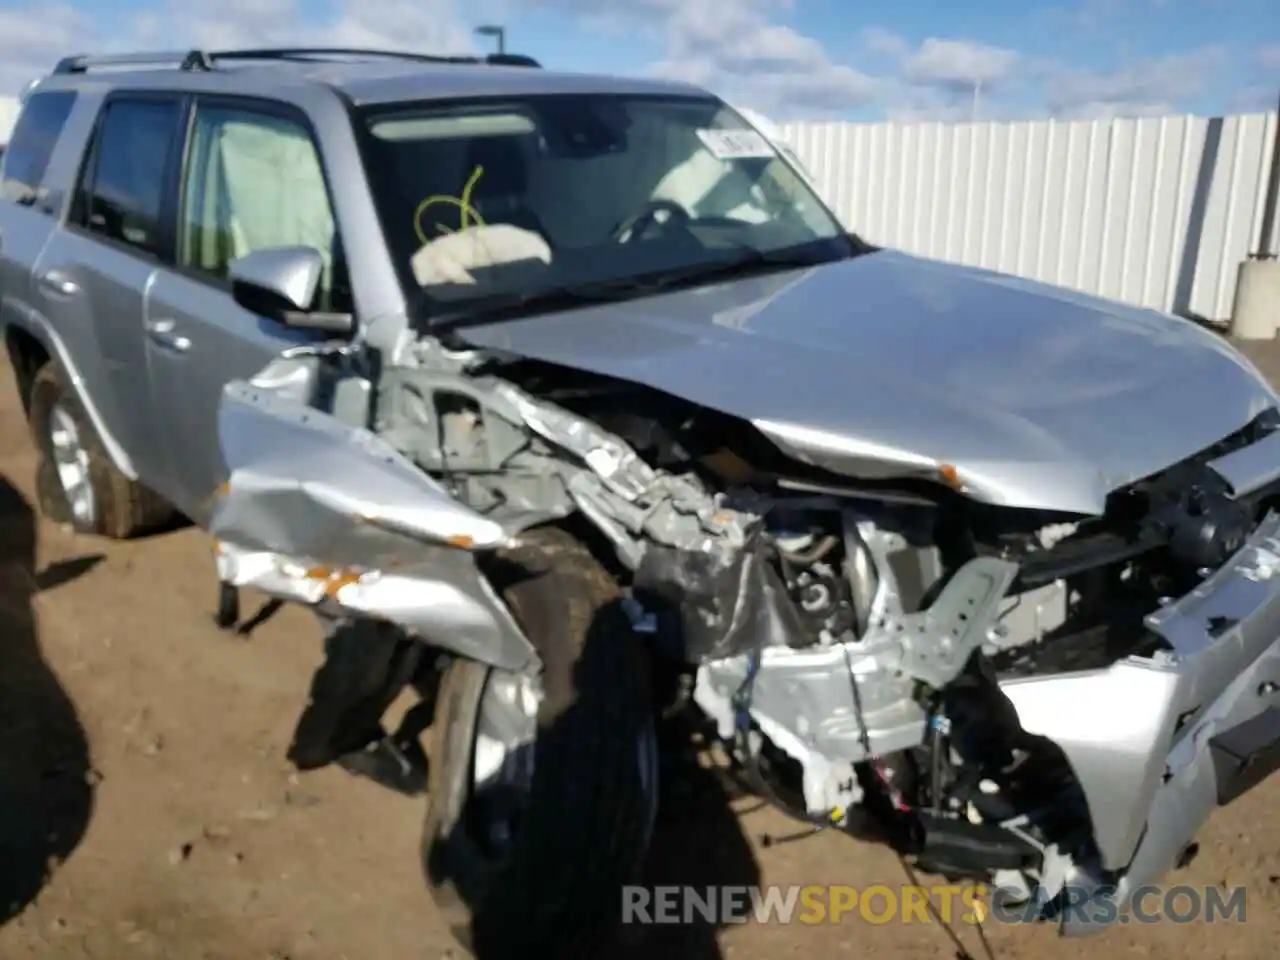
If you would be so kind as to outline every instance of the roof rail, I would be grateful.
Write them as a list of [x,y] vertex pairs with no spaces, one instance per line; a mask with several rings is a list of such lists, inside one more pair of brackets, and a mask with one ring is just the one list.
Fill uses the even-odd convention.
[[205,71],[214,69],[219,61],[253,60],[318,61],[334,58],[351,60],[387,58],[439,64],[480,64],[538,68],[542,65],[533,58],[518,54],[491,54],[481,57],[458,55],[434,55],[401,50],[331,47],[297,47],[230,50],[205,52],[201,50],[150,52],[93,56],[79,55],[62,58],[54,68],[54,74],[86,73],[93,69],[140,67],[169,67],[189,71]]
[[540,62],[529,56],[520,54],[500,53],[493,53],[484,56],[484,62],[490,65],[499,66],[510,66],[536,68],[541,68]]
[[64,58],[58,62],[52,72],[58,74],[85,73],[92,69],[117,67],[121,68],[154,66],[158,67],[175,66],[184,70],[208,70],[214,67],[208,55],[197,49],[182,51],[145,52],[125,54],[95,55],[77,55]]
[[490,54],[482,58],[468,55],[444,55],[420,53],[410,51],[367,48],[327,47],[299,48],[271,48],[234,50],[210,52],[206,55],[215,62],[221,60],[322,60],[330,58],[361,59],[391,58],[427,63],[466,64],[480,64],[540,67],[539,63],[531,57],[515,54]]

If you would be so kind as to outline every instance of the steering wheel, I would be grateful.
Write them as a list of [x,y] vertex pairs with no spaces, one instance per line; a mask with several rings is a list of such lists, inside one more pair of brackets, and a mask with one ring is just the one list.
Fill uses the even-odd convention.
[[[682,226],[691,219],[690,213],[677,202],[667,199],[655,199],[649,201],[638,213],[619,224],[613,232],[614,239],[619,243],[628,243],[644,236],[652,226],[666,227],[677,220]],[[656,216],[664,211],[669,214],[669,220],[659,221]]]

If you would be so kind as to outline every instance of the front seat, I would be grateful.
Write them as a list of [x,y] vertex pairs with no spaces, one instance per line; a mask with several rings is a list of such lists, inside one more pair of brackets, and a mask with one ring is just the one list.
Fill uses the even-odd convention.
[[478,137],[470,145],[467,156],[467,173],[469,178],[477,166],[484,170],[472,191],[470,201],[485,223],[490,225],[503,223],[538,233],[549,244],[549,239],[543,224],[528,202],[528,169],[522,140],[516,137]]

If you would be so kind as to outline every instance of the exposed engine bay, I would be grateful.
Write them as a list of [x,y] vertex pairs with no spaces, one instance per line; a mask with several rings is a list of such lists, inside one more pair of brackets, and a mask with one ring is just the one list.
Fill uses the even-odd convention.
[[[628,591],[634,625],[659,651],[694,674],[690,697],[742,763],[794,816],[839,825],[869,815],[901,850],[935,873],[1051,893],[1082,877],[1104,886],[1130,865],[1148,826],[1146,810],[1165,770],[1166,743],[1127,770],[1055,735],[1089,706],[1078,702],[1052,729],[1030,729],[1023,716],[1041,678],[1071,675],[1114,688],[1122,678],[1108,668],[1163,675],[1186,652],[1152,626],[1151,615],[1214,577],[1254,537],[1272,500],[1274,481],[1240,497],[1209,462],[1268,438],[1278,423],[1271,413],[1175,468],[1116,492],[1101,518],[999,508],[970,499],[943,475],[859,483],[786,458],[748,425],[636,386],[534,362],[460,351],[424,340],[375,378],[343,377],[324,387],[328,357],[283,358],[247,388],[232,386],[227,402],[251,403],[264,391],[344,420],[361,436],[368,409],[380,444],[422,471],[452,499],[510,535],[538,524],[580,518]],[[225,580],[262,585],[249,559],[281,547],[238,539],[235,517],[213,525]],[[334,589],[297,587],[294,596],[313,603],[359,585],[355,575]],[[299,552],[289,558],[297,571],[321,559]],[[1134,795],[1116,809],[1110,797],[1127,790]],[[343,413],[343,391],[360,401]],[[1180,717],[1174,736],[1195,718]],[[450,637],[424,636],[448,648]]]

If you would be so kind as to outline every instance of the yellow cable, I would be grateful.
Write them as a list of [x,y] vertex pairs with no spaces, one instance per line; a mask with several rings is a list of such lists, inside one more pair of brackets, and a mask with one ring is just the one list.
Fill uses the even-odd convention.
[[[461,212],[461,230],[466,231],[469,218],[474,220],[477,226],[485,226],[484,220],[470,202],[470,198],[477,182],[483,174],[483,167],[477,164],[465,185],[461,197],[455,197],[447,195],[433,195],[422,201],[415,210],[413,224],[419,243],[425,246],[429,241],[421,224],[421,216],[433,205],[446,204],[458,207]],[[451,232],[442,226],[447,232]]]

